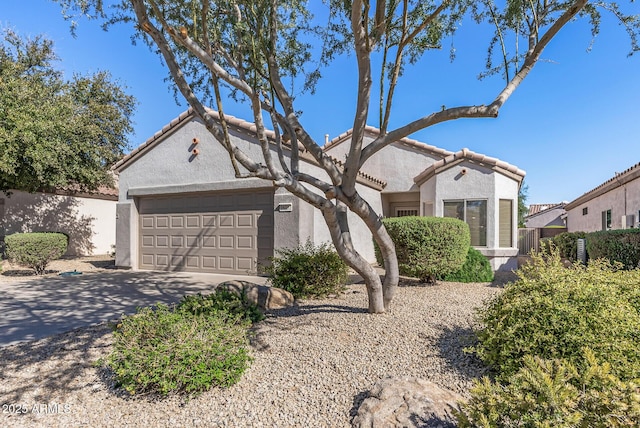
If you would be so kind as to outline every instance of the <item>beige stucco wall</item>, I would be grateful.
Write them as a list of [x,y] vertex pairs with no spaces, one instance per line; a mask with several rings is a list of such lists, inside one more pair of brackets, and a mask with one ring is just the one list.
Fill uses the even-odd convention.
[[19,232],[31,232],[48,231],[61,232],[69,235],[69,243],[67,255],[87,255],[106,254],[112,252],[112,247],[115,243],[116,227],[116,202],[111,200],[66,196],[43,193],[37,193],[31,194],[15,190],[10,197],[0,193],[0,199],[4,199],[4,209],[0,209],[0,231],[0,235],[7,235]]
[[[163,136],[153,148],[143,153],[132,163],[119,173],[119,215],[116,265],[137,268],[138,230],[138,212],[136,204],[138,198],[153,194],[175,194],[185,192],[199,192],[245,188],[273,186],[272,181],[257,179],[236,179],[229,157],[227,152],[204,127],[198,119],[191,119]],[[314,243],[331,242],[329,233],[321,213],[309,204],[299,199],[281,187],[276,190],[274,201],[274,248],[292,247],[311,239]],[[371,239],[365,224],[355,216],[349,216],[355,246],[367,260],[375,261]],[[263,159],[262,151],[257,141],[239,133],[233,133],[232,140],[253,159],[259,161]],[[358,189],[379,213],[381,206],[379,192],[358,184]],[[327,177],[323,170],[306,162],[300,161],[300,170],[323,178]],[[292,210],[287,212],[279,211],[278,204],[292,203]],[[193,137],[198,138],[198,156],[192,157]],[[272,145],[272,154],[277,163],[277,153]]]
[[525,227],[530,228],[543,228],[549,226],[565,226],[565,221],[561,218],[565,213],[564,208],[557,208],[553,209],[548,209],[525,220]]
[[[362,168],[362,172],[366,173],[386,181],[387,185],[383,191],[387,192],[417,191],[418,189],[413,179],[428,167],[441,158],[429,154],[412,146],[401,143],[393,143],[379,151],[366,161]],[[326,151],[332,156],[340,160],[344,160],[349,148],[350,141],[345,141]],[[373,140],[373,136],[367,135],[364,137],[365,146]]]
[[[578,231],[589,232],[602,230],[602,212],[611,209],[611,229],[622,229],[622,219],[623,215],[634,215],[634,223],[637,228],[640,212],[640,177],[623,185],[625,186],[619,186],[597,197],[568,210],[567,211],[567,228],[569,232],[576,232]],[[583,216],[583,208],[587,208],[588,213]],[[625,208],[625,198],[626,200],[626,211]]]

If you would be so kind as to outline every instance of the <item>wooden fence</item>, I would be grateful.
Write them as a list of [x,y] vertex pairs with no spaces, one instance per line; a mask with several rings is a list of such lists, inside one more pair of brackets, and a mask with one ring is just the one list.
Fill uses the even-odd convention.
[[518,228],[518,243],[519,255],[528,255],[532,249],[539,252],[540,232],[540,228]]
[[532,250],[539,251],[540,247],[540,239],[553,237],[560,233],[567,232],[566,228],[551,227],[547,228],[518,228],[518,241],[519,255],[528,255]]

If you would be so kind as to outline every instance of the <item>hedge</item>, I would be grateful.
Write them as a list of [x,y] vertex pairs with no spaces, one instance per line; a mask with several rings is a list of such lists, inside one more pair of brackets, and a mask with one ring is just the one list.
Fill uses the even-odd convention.
[[68,239],[66,235],[61,233],[40,232],[38,233],[19,233],[11,235],[5,237],[6,253],[9,259],[21,265],[29,267],[33,269],[38,276],[44,273],[49,262],[59,258],[66,252],[68,244]]
[[[464,264],[470,244],[470,234],[468,225],[463,221],[452,218],[407,216],[407,217],[392,218],[384,219],[383,222],[395,245],[400,275],[416,277],[423,281],[432,282],[437,278],[459,270]],[[384,265],[379,247],[375,245],[376,257],[379,265]]]
[[640,261],[640,229],[624,229],[620,230],[613,230],[588,233],[586,236],[586,248],[590,259],[594,259],[603,258],[612,263],[617,262],[621,263],[625,269],[633,269],[639,267]]

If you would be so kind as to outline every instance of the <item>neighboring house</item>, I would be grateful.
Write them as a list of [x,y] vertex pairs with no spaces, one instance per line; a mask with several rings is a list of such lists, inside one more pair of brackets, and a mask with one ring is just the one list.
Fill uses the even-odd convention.
[[525,228],[541,228],[553,226],[560,227],[566,227],[565,218],[565,210],[566,202],[550,204],[530,204],[528,213],[524,218]]
[[115,241],[117,190],[108,188],[100,188],[94,192],[87,193],[60,191],[53,193],[29,193],[13,190],[10,197],[0,192],[0,240],[4,241],[4,236],[20,232],[39,232],[44,231],[65,233],[69,239],[68,249],[66,255],[80,256],[100,254],[106,254],[112,252]]
[[[320,211],[267,180],[236,178],[226,151],[212,136],[193,112],[188,110],[170,123],[113,167],[119,175],[119,197],[117,212],[116,265],[136,269],[240,273],[255,272],[257,264],[267,262],[277,249],[296,246],[308,240],[316,244],[332,241]],[[377,212],[387,216],[418,215],[453,216],[467,221],[471,227],[473,244],[490,258],[495,269],[513,269],[517,263],[516,231],[518,190],[525,173],[509,164],[465,150],[454,153],[408,139],[402,139],[373,156],[365,165],[358,179],[358,190]],[[244,151],[258,160],[262,158],[253,123],[226,116],[232,140]],[[366,226],[357,216],[349,213],[351,233],[357,250],[369,261],[375,261],[371,236]],[[326,145],[327,154],[341,160],[351,133],[346,132]],[[300,171],[325,178],[326,174],[306,152],[301,154]],[[367,134],[369,141],[375,137],[377,130],[368,127]]]
[[567,216],[567,226],[569,233],[578,231],[589,232],[601,230],[622,229],[640,226],[640,162],[621,173],[616,173],[614,177],[565,205]]

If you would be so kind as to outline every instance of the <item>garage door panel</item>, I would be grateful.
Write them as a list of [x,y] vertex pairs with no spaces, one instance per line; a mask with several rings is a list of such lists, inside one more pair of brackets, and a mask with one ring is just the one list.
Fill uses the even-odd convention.
[[242,274],[256,269],[256,263],[265,263],[273,254],[273,192],[245,192],[223,193],[184,196],[143,198],[139,201],[140,217],[140,266],[144,269],[177,270]]
[[216,226],[217,222],[217,216],[213,215],[202,215],[202,223],[204,227]]
[[203,239],[202,248],[217,248],[217,236],[204,236]]
[[202,267],[206,269],[210,269],[214,270],[217,269],[217,258],[213,256],[203,256],[202,259]]
[[236,260],[237,262],[237,269],[239,270],[246,271],[250,271],[254,270],[254,262],[253,258],[238,257]]
[[219,223],[219,227],[224,228],[229,228],[234,227],[234,219],[235,215],[233,214],[220,214],[218,217]]
[[156,216],[155,221],[155,228],[168,228],[169,226],[169,217],[167,216]]
[[248,250],[255,248],[254,245],[254,237],[252,236],[237,236],[236,243],[237,241],[236,248],[239,249],[250,249]]
[[186,259],[186,266],[189,268],[195,269],[199,269],[201,267],[200,264],[200,257],[196,256],[187,256]]
[[154,258],[155,258],[153,254],[144,254],[142,257],[142,265],[145,267],[153,267],[155,263],[154,262]]
[[219,258],[218,256],[219,265],[218,269],[223,270],[234,270],[234,257],[232,256],[220,256]]
[[236,221],[237,227],[242,228],[250,228],[254,227],[254,214],[237,214],[236,217]]
[[174,267],[179,268],[183,266],[184,266],[185,262],[184,257],[179,255],[171,255],[171,266]]
[[232,235],[227,235],[225,236],[219,236],[219,248],[222,249],[231,249],[231,250],[235,248],[234,242],[236,238]]
[[196,215],[190,215],[186,217],[186,227],[189,228],[199,228],[201,223],[200,220],[200,216]]

